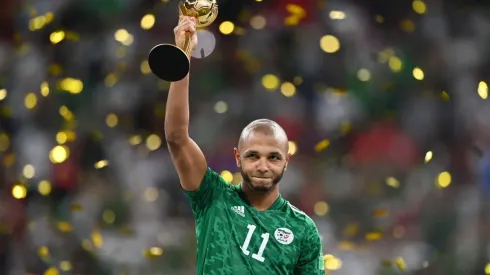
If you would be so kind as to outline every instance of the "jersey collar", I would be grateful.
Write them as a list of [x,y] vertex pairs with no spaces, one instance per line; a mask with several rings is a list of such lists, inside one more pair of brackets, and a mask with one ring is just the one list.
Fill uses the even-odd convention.
[[[279,210],[285,205],[286,201],[284,198],[283,199],[280,193],[279,196],[275,201],[266,211],[273,210]],[[236,186],[236,188],[240,196],[248,206],[253,208],[248,201],[243,191],[242,187],[242,183]]]

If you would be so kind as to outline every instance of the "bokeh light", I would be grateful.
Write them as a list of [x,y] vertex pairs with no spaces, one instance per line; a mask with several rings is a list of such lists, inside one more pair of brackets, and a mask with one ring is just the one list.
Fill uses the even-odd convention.
[[226,22],[222,22],[219,27],[220,32],[225,35],[229,35],[230,34],[234,32],[235,26],[232,22],[228,21],[224,21]]
[[142,29],[147,30],[151,29],[154,25],[156,20],[154,15],[152,14],[148,14],[142,17],[140,24]]
[[17,199],[22,199],[26,198],[27,194],[27,189],[22,185],[17,184],[12,187],[12,196]]
[[424,73],[421,68],[417,67],[413,69],[413,77],[418,80],[423,80],[424,78]]
[[487,99],[488,97],[488,86],[486,82],[482,81],[480,81],[478,87],[477,91],[479,96],[483,99]]
[[5,99],[7,96],[7,90],[5,89],[0,89],[0,101]]
[[423,14],[426,13],[427,9],[427,7],[424,1],[420,0],[414,0],[412,3],[412,7],[415,12],[419,14]]
[[50,151],[49,157],[52,163],[61,163],[65,161],[69,156],[70,152],[68,148],[64,146],[60,145],[56,146]]
[[267,22],[266,18],[262,16],[258,15],[253,17],[252,18],[250,22],[251,27],[257,30],[263,29],[266,26]]
[[158,149],[159,149],[162,144],[162,142],[161,138],[157,135],[155,134],[151,134],[153,135],[149,135],[146,140],[146,146],[150,151],[154,151]]
[[222,101],[218,101],[215,105],[214,108],[215,112],[221,114],[225,113],[226,111],[227,113],[228,108],[228,104],[226,102]]
[[280,81],[278,77],[272,74],[267,74],[262,77],[262,84],[264,88],[270,91],[277,90],[280,84]]
[[281,92],[282,94],[287,97],[291,97],[295,95],[296,93],[296,88],[294,84],[290,82],[283,82],[285,83],[281,84],[281,88],[280,86]]
[[223,170],[220,174],[223,179],[227,182],[230,182],[230,184],[233,180],[233,175],[230,171],[226,170]]
[[[490,179],[488,76],[489,54],[485,46],[490,24],[489,8],[466,1],[454,6],[423,0],[413,0],[380,5],[371,1],[285,1],[219,2],[219,17],[211,26],[197,29],[198,44],[188,58],[191,64],[189,93],[172,93],[176,87],[186,88],[186,82],[175,83],[162,80],[152,73],[148,60],[149,50],[159,43],[175,44],[173,29],[178,17],[177,3],[167,0],[150,3],[143,1],[77,1],[76,6],[37,0],[18,5],[16,1],[6,0],[0,19],[0,66],[5,74],[0,77],[0,178],[5,196],[0,204],[0,231],[6,240],[14,240],[0,252],[4,273],[27,272],[50,275],[73,274],[102,274],[106,271],[155,273],[188,274],[195,264],[195,210],[180,190],[180,180],[172,163],[177,155],[167,149],[164,136],[178,111],[172,110],[172,97],[187,100],[180,134],[191,137],[206,156],[207,165],[233,186],[244,181],[232,155],[241,129],[254,119],[269,118],[281,125],[288,135],[289,154],[293,155],[278,187],[281,195],[315,221],[324,250],[316,264],[329,275],[356,273],[359,269],[366,274],[469,273],[476,271],[490,275],[490,264],[486,256],[488,219],[484,219]],[[271,261],[269,247],[275,240],[272,233],[264,249],[265,263]],[[260,246],[262,232],[253,232],[252,242]],[[302,239],[301,232],[291,227],[296,241]],[[250,243],[250,254],[258,254],[258,247]],[[158,65],[178,66],[165,59]],[[469,258],[457,254],[461,247]]]
[[331,35],[326,35],[322,37],[320,41],[320,46],[323,51],[327,53],[333,53],[337,52],[340,48],[340,43],[338,39],[335,36]]

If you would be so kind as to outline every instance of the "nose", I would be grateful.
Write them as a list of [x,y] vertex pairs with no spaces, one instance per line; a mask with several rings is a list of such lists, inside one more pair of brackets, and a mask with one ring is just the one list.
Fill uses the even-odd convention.
[[269,170],[267,163],[267,160],[263,159],[261,159],[258,161],[257,170],[258,172],[263,173],[267,173]]

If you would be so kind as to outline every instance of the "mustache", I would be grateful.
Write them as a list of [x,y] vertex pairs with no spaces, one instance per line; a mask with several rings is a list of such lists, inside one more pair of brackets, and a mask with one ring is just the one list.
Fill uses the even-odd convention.
[[[273,174],[267,177],[264,177],[264,175],[258,175],[254,174],[250,175],[246,174],[240,166],[240,172],[242,176],[243,182],[244,183],[248,185],[253,189],[251,190],[259,191],[267,191],[271,188],[279,183],[282,178],[285,171],[286,167],[284,166],[280,174],[277,175]],[[256,188],[252,183],[251,177],[264,178],[273,180],[272,185],[269,189],[268,187],[267,190],[263,190],[263,188],[262,187],[258,187]]]

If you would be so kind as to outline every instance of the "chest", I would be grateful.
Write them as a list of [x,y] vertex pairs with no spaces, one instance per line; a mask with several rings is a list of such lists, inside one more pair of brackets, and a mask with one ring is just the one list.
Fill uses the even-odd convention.
[[226,226],[223,230],[228,230],[230,245],[234,246],[236,253],[243,259],[247,259],[247,262],[255,264],[263,264],[268,266],[280,268],[293,269],[299,257],[301,249],[302,229],[298,227],[285,211],[274,210],[264,211],[256,211],[255,209],[248,207],[238,194],[229,194],[222,199],[220,204],[215,206],[222,224]]

